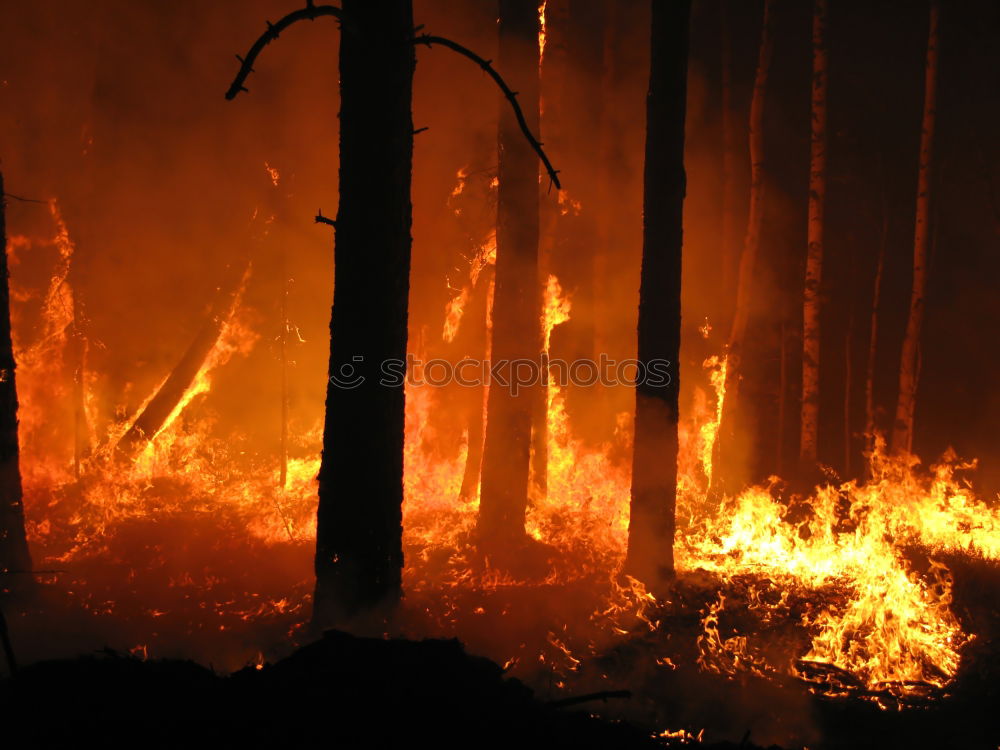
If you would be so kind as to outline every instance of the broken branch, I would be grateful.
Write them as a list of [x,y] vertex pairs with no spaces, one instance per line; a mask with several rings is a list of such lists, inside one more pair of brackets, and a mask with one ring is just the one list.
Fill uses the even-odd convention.
[[332,16],[342,20],[343,13],[340,8],[328,5],[316,6],[310,0],[304,8],[290,13],[274,24],[267,22],[269,28],[257,39],[244,58],[236,55],[241,64],[240,69],[224,97],[228,100],[232,100],[242,91],[248,91],[244,85],[247,77],[253,70],[253,64],[266,45],[278,38],[280,33],[295,23],[302,20],[314,20],[319,17],[326,16]]
[[561,189],[558,172],[552,165],[542,147],[542,143],[534,137],[526,121],[522,110],[516,98],[516,92],[512,91],[501,76],[493,67],[490,61],[483,58],[471,50],[458,43],[444,37],[422,34],[414,38],[414,44],[423,44],[429,47],[435,44],[446,47],[464,56],[478,64],[495,82],[510,103],[513,109],[520,128],[544,165],[551,180],[557,189]]

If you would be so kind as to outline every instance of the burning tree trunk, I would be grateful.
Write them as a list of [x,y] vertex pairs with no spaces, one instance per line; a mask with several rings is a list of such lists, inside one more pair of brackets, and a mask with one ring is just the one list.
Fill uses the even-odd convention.
[[414,66],[412,3],[406,0],[375,4],[364,0],[344,0],[344,13],[351,21],[344,24],[340,50],[340,203],[336,222],[334,298],[331,321],[331,348],[322,459],[319,480],[314,623],[326,626],[363,612],[391,608],[401,595],[404,416],[404,379],[383,380],[382,365],[395,362],[399,373],[406,358],[412,207],[410,195],[413,139],[411,104]]
[[[3,178],[0,173],[0,265],[0,574],[9,571],[26,571],[31,569],[31,560],[25,532],[21,479],[19,465],[18,421],[17,416],[18,405],[15,374],[16,364],[13,353],[11,333],[9,281],[5,224],[5,208]],[[0,591],[9,589],[9,581],[0,578]]]
[[211,314],[173,370],[116,446],[116,453],[123,458],[133,458],[164,426],[193,383],[218,341],[226,323],[232,316],[239,293],[249,268],[249,260],[231,265],[223,283],[218,289]]
[[[538,279],[539,193],[537,158],[530,145],[524,141],[516,117],[505,107],[501,108],[498,139],[498,178],[497,253],[491,355],[493,362],[539,361],[540,325],[540,299]],[[494,553],[511,551],[527,541],[524,529],[529,473],[532,413],[537,387],[506,387],[494,381],[489,390],[478,527],[483,548]],[[537,0],[499,0],[499,66],[512,81],[524,105],[524,116],[529,128],[536,129],[539,121],[539,21]]]
[[[646,375],[637,382],[629,533],[626,571],[653,587],[672,576],[678,448],[678,410],[681,309],[682,218],[686,184],[684,165],[684,137],[690,1],[680,0],[669,3],[652,0],[650,81],[648,90],[644,179],[644,231],[638,321],[638,360]],[[669,362],[669,378],[657,378],[657,367]]]
[[821,286],[823,257],[824,211],[826,187],[826,124],[827,56],[825,38],[826,16],[826,0],[814,0],[812,36],[813,70],[811,107],[812,111],[808,214],[808,240],[803,311],[803,356],[800,449],[800,461],[802,470],[809,470],[815,466],[817,459],[819,392]]
[[937,85],[939,4],[936,0],[931,0],[927,51],[926,56],[923,118],[920,149],[913,260],[913,275],[909,314],[901,356],[898,398],[891,444],[893,452],[902,453],[911,451],[915,404],[919,374],[920,342],[924,313],[927,259],[930,231],[930,214],[932,153],[936,115],[936,89]]
[[743,347],[749,320],[756,259],[758,253],[763,216],[765,181],[763,116],[769,71],[773,50],[773,0],[765,0],[758,59],[749,118],[749,145],[751,169],[750,203],[744,245],[739,264],[735,306],[727,349],[727,363],[724,389],[725,398],[718,439],[718,455],[725,460],[715,462],[719,469],[715,476],[732,476],[739,400],[739,387],[743,372],[742,361]]

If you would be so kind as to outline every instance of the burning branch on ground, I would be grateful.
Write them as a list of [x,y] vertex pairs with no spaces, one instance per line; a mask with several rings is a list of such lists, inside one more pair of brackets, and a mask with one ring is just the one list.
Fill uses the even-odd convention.
[[115,453],[126,458],[133,458],[164,426],[192,384],[217,343],[227,322],[231,317],[244,280],[249,272],[249,259],[237,266],[232,267],[226,280],[219,289],[210,318],[203,326],[179,362],[116,446]]

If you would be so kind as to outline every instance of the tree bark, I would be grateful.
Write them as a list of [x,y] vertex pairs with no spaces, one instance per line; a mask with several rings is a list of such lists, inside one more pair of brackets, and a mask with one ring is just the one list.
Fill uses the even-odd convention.
[[682,225],[686,180],[684,165],[684,142],[690,2],[653,0],[651,22],[651,55],[647,110],[644,180],[644,225],[638,320],[638,360],[651,376],[656,362],[669,362],[669,378],[665,384],[648,377],[636,384],[635,428],[628,547],[625,570],[655,590],[674,574],[673,553],[677,475],[681,307]]
[[[412,5],[410,0],[373,3],[366,0],[345,0],[340,50],[340,139],[339,200],[335,245],[335,289],[330,328],[331,347],[317,518],[316,577],[313,623],[321,629],[356,618],[376,620],[391,610],[401,597],[403,468],[405,414],[402,366],[406,359],[412,210],[411,189],[413,134],[411,107],[414,64]],[[399,377],[384,380],[383,364],[394,362]]]
[[16,364],[13,353],[11,330],[9,280],[5,226],[5,207],[3,177],[0,173],[0,275],[0,592],[11,589],[11,577],[1,575],[8,571],[29,571],[32,565],[25,532],[21,477],[19,467],[18,421],[17,416],[18,405],[15,374]]
[[912,447],[914,415],[919,374],[920,341],[924,315],[927,259],[930,233],[931,172],[936,114],[936,90],[937,86],[939,2],[931,0],[927,51],[926,52],[924,101],[919,163],[913,259],[913,273],[909,313],[901,356],[898,398],[891,443],[892,451],[897,454],[910,452]]
[[826,189],[827,55],[825,38],[827,9],[825,0],[814,0],[812,34],[813,73],[812,80],[810,158],[808,213],[808,239],[803,308],[803,341],[800,449],[800,468],[805,471],[813,470],[817,461],[819,390],[821,303],[821,287],[824,244],[824,213]]
[[735,476],[735,449],[740,382],[743,374],[742,360],[744,343],[750,315],[755,268],[760,242],[766,182],[765,177],[763,117],[770,65],[773,54],[773,0],[765,0],[764,7],[758,60],[749,116],[749,148],[751,167],[750,199],[747,226],[738,272],[735,306],[727,349],[727,363],[725,385],[725,399],[720,424],[716,465],[720,469],[714,473],[726,483],[726,478]]
[[[537,157],[521,133],[513,115],[501,101],[498,140],[498,178],[497,254],[491,351],[493,363],[520,360],[539,361],[540,327],[540,289],[538,281],[539,190]],[[489,388],[478,528],[483,551],[498,553],[512,551],[526,539],[524,531],[530,460],[532,409],[538,388],[515,389],[493,382]],[[539,83],[538,4],[533,0],[499,0],[499,68],[517,93],[529,128],[536,133],[539,121]]]

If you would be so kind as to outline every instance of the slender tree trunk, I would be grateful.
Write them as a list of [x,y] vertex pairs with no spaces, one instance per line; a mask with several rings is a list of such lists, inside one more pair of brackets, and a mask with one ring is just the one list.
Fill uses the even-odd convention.
[[69,277],[73,300],[73,316],[69,334],[69,354],[73,369],[74,454],[74,475],[78,481],[81,473],[81,462],[90,451],[89,429],[85,401],[85,390],[84,383],[87,351],[88,347],[83,325],[84,318],[80,302],[81,286],[78,273],[74,273],[79,260],[78,252],[72,257]]
[[[468,419],[467,455],[460,495],[462,501],[470,501],[476,498],[480,485],[482,463],[487,387],[481,383],[469,390],[467,407]],[[470,307],[463,322],[468,324],[468,328],[462,332],[470,343],[469,348],[477,345],[484,361],[490,360],[488,338],[490,334],[487,320],[490,313],[491,291],[494,281],[494,268],[488,265],[482,271],[472,292]]]
[[336,222],[334,299],[331,320],[331,348],[317,519],[316,578],[313,625],[322,628],[356,617],[376,619],[389,612],[401,596],[403,467],[405,413],[403,377],[385,379],[384,365],[390,364],[398,375],[406,358],[412,209],[410,198],[413,137],[411,106],[414,65],[412,3],[408,0],[373,3],[368,0],[345,0],[340,53],[340,135],[339,208]]
[[289,408],[288,377],[288,336],[289,326],[287,305],[288,301],[288,280],[287,255],[283,242],[279,250],[280,256],[279,266],[281,275],[280,304],[281,330],[280,339],[280,449],[279,488],[284,489],[287,482],[288,454],[288,430]]
[[932,154],[936,115],[936,98],[938,59],[938,29],[940,9],[937,0],[931,0],[927,51],[926,56],[923,119],[920,149],[913,260],[913,275],[909,314],[901,356],[898,398],[891,444],[894,453],[906,453],[912,450],[913,424],[919,373],[919,351],[924,313],[926,282],[926,269],[930,230],[930,215]]
[[720,325],[730,325],[732,315],[731,302],[735,286],[737,245],[735,213],[737,198],[736,161],[737,147],[732,88],[732,35],[730,13],[728,6],[729,0],[721,0],[720,5],[722,31],[721,80],[722,154],[721,259],[721,292],[722,304],[726,306]]
[[883,171],[882,200],[882,225],[873,286],[870,322],[869,344],[866,367],[865,394],[865,450],[870,453],[874,450],[876,429],[874,394],[874,382],[878,336],[878,312],[888,235],[889,210],[886,195]]
[[749,147],[751,167],[750,201],[746,234],[739,265],[734,314],[727,349],[727,373],[725,383],[725,398],[718,439],[719,446],[716,476],[731,477],[735,474],[735,447],[739,406],[739,388],[743,373],[743,350],[750,314],[755,268],[760,242],[766,182],[765,177],[763,117],[770,65],[773,54],[773,0],[765,0],[764,7],[758,61],[751,103],[749,122]]
[[[667,2],[651,1],[651,61],[648,93],[644,177],[644,226],[638,320],[638,360],[650,376],[637,382],[629,532],[626,571],[656,589],[673,575],[678,439],[683,202],[686,190],[684,147],[690,0]],[[669,363],[669,378],[666,383],[654,379],[657,363]]]
[[807,471],[815,467],[817,460],[817,443],[818,437],[821,300],[821,287],[824,244],[824,212],[826,187],[827,57],[825,37],[826,33],[826,0],[814,0],[812,35],[813,68],[811,110],[811,138],[808,213],[808,243],[804,292],[801,426],[800,437],[800,469]]
[[785,309],[786,305],[782,303],[782,318],[779,328],[780,343],[779,348],[779,372],[776,449],[774,470],[780,477],[784,472],[784,462],[785,452],[788,392],[789,326],[785,317],[786,313]]
[[[521,360],[539,361],[540,303],[538,276],[539,189],[537,156],[525,140],[509,107],[501,106],[498,139],[498,177],[497,253],[491,353],[493,363]],[[526,539],[524,527],[528,488],[533,403],[537,397],[537,387],[516,389],[493,382],[489,388],[478,527],[482,549],[495,554],[512,551]],[[539,21],[537,0],[499,0],[499,68],[518,95],[529,128],[536,133],[539,121]]]
[[7,571],[28,571],[32,565],[25,532],[21,477],[19,469],[19,453],[17,412],[18,408],[15,373],[16,365],[13,353],[11,330],[9,280],[5,226],[5,207],[3,177],[0,173],[0,274],[0,592],[10,590],[12,578],[1,575]]
[[854,325],[854,314],[853,307],[849,315],[847,330],[845,334],[845,386],[843,408],[843,415],[844,433],[843,437],[844,463],[844,478],[851,477],[851,444],[852,440],[851,421],[851,412],[853,369],[852,344]]

